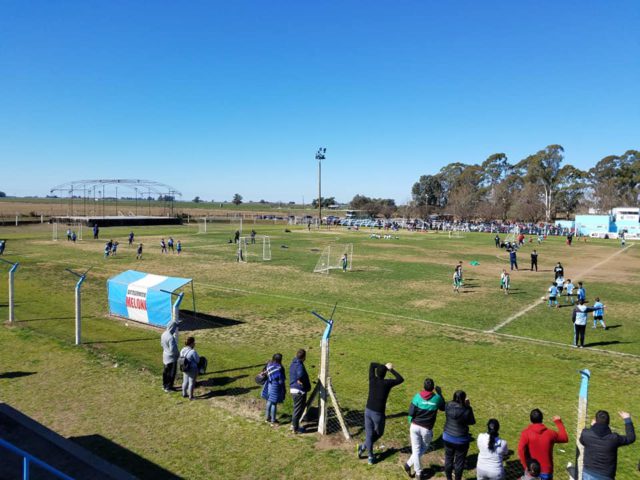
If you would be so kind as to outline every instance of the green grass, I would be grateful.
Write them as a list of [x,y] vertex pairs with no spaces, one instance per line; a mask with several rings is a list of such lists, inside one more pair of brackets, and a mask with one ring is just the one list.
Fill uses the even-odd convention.
[[[371,240],[367,232],[294,230],[285,234],[283,226],[255,226],[259,234],[270,234],[274,260],[236,264],[234,247],[226,243],[233,233],[229,225],[215,224],[213,232],[198,236],[195,226],[134,228],[138,239],[145,244],[145,258],[139,262],[125,243],[129,228],[102,228],[101,237],[118,239],[121,244],[117,258],[102,259],[103,241],[52,242],[46,227],[3,228],[1,235],[9,240],[6,255],[22,262],[16,277],[17,327],[0,329],[2,368],[37,371],[35,375],[2,381],[3,399],[67,436],[99,434],[185,478],[312,478],[316,464],[326,478],[401,478],[399,463],[407,458],[408,429],[404,413],[425,376],[433,376],[449,398],[455,389],[464,389],[471,399],[479,422],[472,433],[482,432],[488,418],[497,417],[512,450],[533,406],[542,408],[548,418],[557,413],[564,418],[574,444],[579,368],[592,369],[591,409],[640,411],[640,402],[635,394],[640,364],[640,341],[635,313],[640,261],[637,245],[622,252],[616,242],[594,241],[569,247],[554,237],[537,247],[541,272],[519,271],[512,274],[513,295],[503,296],[497,286],[501,269],[507,267],[507,255],[493,247],[492,234],[472,234],[463,239],[449,239],[443,234],[398,233],[399,240]],[[407,380],[389,396],[387,431],[382,442],[392,453],[372,470],[355,460],[351,447],[336,438],[292,437],[283,426],[274,432],[260,422],[263,404],[252,378],[260,365],[278,350],[288,363],[298,348],[307,348],[310,375],[317,375],[322,324],[309,313],[312,309],[328,315],[337,301],[330,373],[341,403],[351,418],[360,418],[366,399],[369,361],[392,361]],[[160,391],[161,354],[158,342],[160,332],[107,317],[106,279],[129,268],[152,273],[193,277],[198,311],[240,322],[230,326],[195,331],[199,351],[210,359],[210,371],[198,393],[205,399],[189,403]],[[589,348],[578,351],[568,347],[572,337],[570,308],[549,309],[542,303],[495,333],[486,332],[544,296],[556,260],[563,261],[567,277],[585,282],[589,299],[599,295],[607,306],[606,323],[617,327],[607,331],[587,329]],[[311,274],[323,245],[348,242],[354,244],[354,271]],[[73,348],[73,277],[63,269],[94,267],[83,289],[83,348]],[[183,256],[159,255],[158,239],[172,235],[184,244]],[[620,478],[627,478],[638,461],[635,445],[620,451]],[[451,270],[458,260],[464,261],[466,288],[457,296],[451,292]],[[15,346],[28,351],[34,365],[12,365]],[[201,448],[186,449],[182,440],[188,430],[206,441]],[[572,459],[572,446],[555,450],[558,469]],[[441,463],[442,448],[428,454],[427,463]],[[521,268],[528,265],[529,244],[518,257]],[[71,374],[68,365],[82,365],[83,375]],[[6,282],[0,281],[0,303],[6,298]],[[363,437],[360,427],[350,427],[357,440]],[[436,439],[442,433],[443,417],[435,427]],[[588,274],[576,276],[600,262],[606,262]],[[289,398],[279,412],[291,414]],[[192,297],[188,290],[183,307],[190,308]],[[471,259],[480,261],[479,267],[468,266]]]

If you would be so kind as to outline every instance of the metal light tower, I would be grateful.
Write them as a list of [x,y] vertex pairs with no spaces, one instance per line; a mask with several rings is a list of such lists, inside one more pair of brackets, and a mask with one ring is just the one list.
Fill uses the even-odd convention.
[[8,292],[9,298],[9,322],[12,326],[15,320],[14,307],[14,274],[18,267],[19,263],[13,263],[3,259],[0,259],[0,261],[11,265],[9,272],[9,288]]
[[70,269],[65,270],[77,277],[80,280],[76,283],[75,292],[75,344],[80,346],[81,342],[81,287],[86,278],[87,274],[91,268],[90,268],[84,272],[85,273],[80,274]]
[[318,207],[319,205],[318,228],[322,227],[321,226],[322,216],[322,207],[321,184],[321,161],[325,159],[326,148],[320,147],[317,152],[315,157],[318,162]]

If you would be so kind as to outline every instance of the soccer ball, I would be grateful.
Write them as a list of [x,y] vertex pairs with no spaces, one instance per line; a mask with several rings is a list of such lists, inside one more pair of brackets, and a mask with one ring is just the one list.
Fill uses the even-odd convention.
[[540,300],[544,300],[547,298],[544,296],[540,298],[542,299]]

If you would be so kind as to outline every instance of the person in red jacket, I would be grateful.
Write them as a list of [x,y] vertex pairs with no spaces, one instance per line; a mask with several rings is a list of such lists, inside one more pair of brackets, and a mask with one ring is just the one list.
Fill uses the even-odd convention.
[[556,443],[568,443],[568,435],[560,417],[554,415],[553,420],[558,430],[557,432],[546,427],[543,423],[543,413],[537,408],[530,412],[530,419],[531,423],[527,428],[522,431],[518,447],[518,453],[520,461],[526,472],[528,463],[533,459],[537,460],[540,464],[541,470],[540,478],[544,480],[549,480],[553,479],[553,448]]

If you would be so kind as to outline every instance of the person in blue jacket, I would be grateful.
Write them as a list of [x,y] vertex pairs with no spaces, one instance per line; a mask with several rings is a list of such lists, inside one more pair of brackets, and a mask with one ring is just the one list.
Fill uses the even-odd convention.
[[291,363],[289,371],[289,379],[290,392],[293,400],[292,431],[297,434],[305,432],[304,428],[300,427],[299,423],[306,404],[307,394],[311,387],[309,376],[304,365],[306,358],[306,350],[300,349]]
[[515,249],[513,249],[509,252],[510,258],[510,267],[513,271],[515,266],[515,270],[518,270],[517,258],[517,254]]
[[267,380],[264,385],[262,392],[261,397],[266,400],[266,421],[274,427],[279,423],[276,418],[277,412],[277,403],[283,403],[285,395],[285,391],[286,377],[284,369],[282,365],[282,354],[276,352],[273,356],[271,361],[266,365]]

